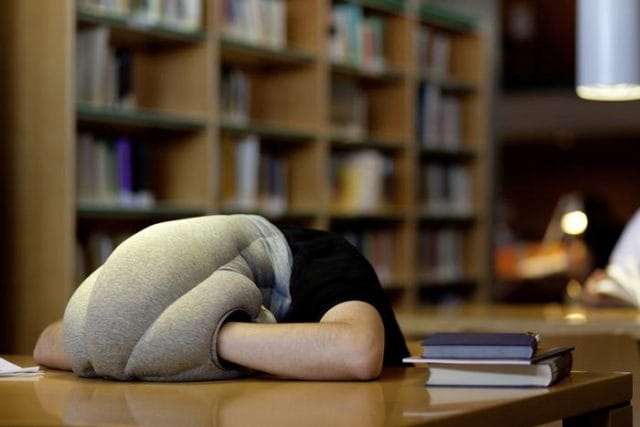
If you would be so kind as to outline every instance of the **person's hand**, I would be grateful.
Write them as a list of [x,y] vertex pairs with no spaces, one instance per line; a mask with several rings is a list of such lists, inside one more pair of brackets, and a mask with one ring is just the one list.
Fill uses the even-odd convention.
[[63,340],[63,324],[62,320],[58,320],[45,328],[39,337],[34,348],[33,355],[35,363],[51,368],[66,370],[71,370],[70,361],[64,349]]
[[612,296],[600,292],[600,287],[599,283],[603,280],[609,279],[605,270],[601,269],[595,269],[588,277],[585,282],[581,296],[581,300],[585,305],[599,307],[622,307],[629,306],[628,303]]

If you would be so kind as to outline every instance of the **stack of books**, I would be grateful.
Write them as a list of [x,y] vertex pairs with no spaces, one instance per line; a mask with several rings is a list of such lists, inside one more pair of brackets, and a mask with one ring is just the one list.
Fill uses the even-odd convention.
[[568,346],[545,348],[538,347],[538,336],[532,333],[436,333],[421,341],[423,352],[421,356],[404,358],[404,363],[425,364],[428,368],[427,386],[544,387],[552,385],[571,373],[573,347]]

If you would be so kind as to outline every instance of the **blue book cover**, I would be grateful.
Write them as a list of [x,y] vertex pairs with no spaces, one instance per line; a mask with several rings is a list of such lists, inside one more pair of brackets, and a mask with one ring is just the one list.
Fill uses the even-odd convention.
[[531,358],[537,349],[538,338],[536,334],[530,333],[477,333],[435,333],[422,341],[423,357],[458,358]]

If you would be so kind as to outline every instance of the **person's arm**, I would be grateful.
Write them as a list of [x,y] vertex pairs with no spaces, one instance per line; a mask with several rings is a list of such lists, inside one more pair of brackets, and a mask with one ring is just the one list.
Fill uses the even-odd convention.
[[217,346],[218,356],[225,360],[245,367],[279,376],[291,378],[317,380],[369,380],[378,377],[382,368],[384,349],[384,327],[380,316],[375,308],[369,304],[358,301],[349,301],[337,305],[329,310],[318,323],[295,323],[263,324],[236,322],[231,321],[222,326],[219,332]]
[[37,341],[33,352],[33,356],[35,363],[51,368],[67,370],[71,370],[71,363],[64,349],[63,340],[63,323],[61,319],[46,327],[40,335]]

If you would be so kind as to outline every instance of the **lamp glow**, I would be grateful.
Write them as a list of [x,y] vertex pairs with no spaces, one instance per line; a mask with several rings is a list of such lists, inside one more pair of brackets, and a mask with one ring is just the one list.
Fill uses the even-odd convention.
[[577,86],[576,91],[579,97],[587,100],[606,101],[627,101],[640,99],[640,85],[636,84],[617,84],[613,85],[595,85],[591,86],[587,85],[581,85]]
[[561,225],[563,232],[569,235],[579,235],[583,233],[586,229],[588,225],[588,220],[586,215],[584,212],[577,210],[568,212],[563,215],[561,221]]

